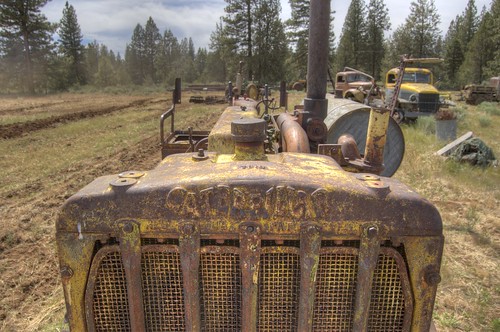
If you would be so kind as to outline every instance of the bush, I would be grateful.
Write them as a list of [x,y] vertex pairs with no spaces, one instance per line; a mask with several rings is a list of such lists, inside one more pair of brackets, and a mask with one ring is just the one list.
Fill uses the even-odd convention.
[[492,122],[492,120],[490,116],[488,115],[481,115],[479,118],[479,122],[480,126],[484,128],[487,127],[491,126]]
[[477,109],[491,115],[499,116],[500,114],[500,104],[495,102],[484,102],[477,106]]

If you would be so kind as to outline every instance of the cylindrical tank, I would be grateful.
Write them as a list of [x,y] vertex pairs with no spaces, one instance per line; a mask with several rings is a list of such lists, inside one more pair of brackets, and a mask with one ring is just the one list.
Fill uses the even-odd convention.
[[[348,99],[336,98],[332,95],[327,95],[328,105],[327,117],[324,121],[328,129],[327,143],[332,144],[337,144],[338,138],[344,134],[349,134],[353,136],[356,142],[359,151],[363,152],[365,148],[368,124],[370,112],[370,107],[368,106]],[[393,175],[399,167],[404,155],[405,146],[404,137],[400,127],[393,118],[390,118],[388,127],[386,144],[384,150],[384,162],[385,168],[381,175],[389,177]]]

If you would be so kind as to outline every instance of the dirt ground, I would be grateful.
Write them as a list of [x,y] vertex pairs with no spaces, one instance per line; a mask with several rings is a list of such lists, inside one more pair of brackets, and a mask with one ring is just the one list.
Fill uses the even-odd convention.
[[[160,145],[157,125],[161,113],[165,111],[168,104],[165,96],[150,96],[130,97],[65,95],[45,98],[5,99],[0,104],[0,135],[4,142],[34,136],[37,132],[46,131],[85,119],[108,116],[131,110],[140,112],[149,107],[149,116],[155,124],[151,131],[139,140],[132,140],[109,155],[97,155],[60,170],[48,177],[43,177],[18,184],[14,190],[0,190],[0,212],[2,216],[0,231],[0,331],[35,331],[55,320],[62,320],[64,305],[55,249],[54,227],[58,211],[67,198],[98,176],[117,173],[127,170],[146,170],[154,168],[160,161]],[[26,114],[31,116],[14,123],[2,124],[13,120],[8,116]],[[212,115],[208,120],[204,119],[199,123],[212,127],[217,117]],[[223,108],[218,104],[217,109]]]
[[[160,160],[160,146],[158,130],[158,118],[168,105],[168,98],[162,95],[128,96],[66,94],[40,98],[0,98],[0,152],[7,160],[0,161],[0,166],[11,170],[2,172],[3,178],[0,182],[0,298],[0,331],[59,331],[65,310],[55,247],[55,221],[59,210],[65,200],[96,177],[131,170],[146,170],[154,168]],[[464,208],[471,200],[479,206],[481,198],[474,197],[475,192],[464,192],[448,179],[439,180],[422,177],[413,180],[413,173],[401,173],[399,178],[406,182],[414,181],[422,186],[418,191],[436,203],[445,216],[454,220],[446,232],[459,234],[447,240],[450,247],[446,250],[444,278],[456,278],[452,283],[446,282],[440,288],[436,308],[438,326],[447,331],[500,331],[494,327],[487,329],[482,327],[491,325],[499,294],[498,273],[498,215],[500,194],[493,188],[493,195],[482,200],[486,205],[484,211],[479,208]],[[209,113],[202,113],[187,102],[188,98],[184,97],[186,102],[178,107],[186,111],[183,129],[190,125],[197,130],[211,128],[222,110],[223,105],[212,105]],[[54,162],[42,163],[42,160],[29,160],[30,155],[37,156],[37,150],[46,148],[60,159],[65,159],[65,150],[82,148],[81,157],[53,167]],[[474,306],[462,318],[460,308],[452,308],[454,303],[467,303],[467,299],[488,305],[484,326],[475,330],[474,321]],[[453,256],[456,252],[463,256],[483,257],[481,268],[471,274],[462,271],[470,260]],[[99,146],[98,141],[101,136],[124,129],[129,131],[124,137],[105,136],[112,148]],[[72,127],[87,122],[89,126],[88,138],[77,137]],[[479,230],[490,232],[491,237],[477,247],[472,239]],[[476,297],[460,294],[471,284],[477,284]],[[17,165],[9,165],[9,159],[17,154],[25,154],[27,159],[16,159]],[[16,166],[28,173],[24,175],[14,172]],[[411,147],[404,158],[412,157]],[[106,121],[106,126],[98,128],[98,124]],[[475,250],[487,253],[475,255]],[[85,144],[79,145],[81,139],[86,139]],[[20,150],[12,152],[13,146]],[[494,214],[487,214],[488,209]]]

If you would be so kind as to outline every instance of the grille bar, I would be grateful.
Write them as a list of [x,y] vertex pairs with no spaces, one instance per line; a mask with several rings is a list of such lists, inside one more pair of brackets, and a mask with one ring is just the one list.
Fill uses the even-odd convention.
[[146,332],[142,292],[141,284],[142,286],[141,255],[141,242],[139,228],[139,224],[132,221],[124,221],[121,228],[120,243],[119,245],[124,268],[127,286],[127,291],[130,315],[130,323],[132,331],[142,332]]
[[319,254],[321,246],[321,234],[319,225],[309,224],[301,226],[300,243],[300,290],[298,319],[298,331],[311,331],[313,322],[314,297],[316,285],[316,278],[319,260]]
[[368,323],[370,303],[372,288],[373,275],[376,267],[380,248],[380,239],[378,235],[378,230],[376,227],[372,226],[362,232],[359,253],[357,283],[357,287],[355,299],[353,331],[366,331]]
[[199,277],[200,255],[200,237],[199,228],[192,224],[184,224],[180,230],[179,248],[180,250],[180,258],[182,269],[184,290],[185,312],[185,323],[187,331],[200,331],[201,327],[200,314],[200,295],[199,291],[200,287]]
[[240,224],[240,230],[241,260],[240,262],[242,278],[242,332],[255,332],[257,327],[258,299],[258,287],[259,269],[261,242],[260,236],[261,232],[261,228],[258,224],[250,222]]

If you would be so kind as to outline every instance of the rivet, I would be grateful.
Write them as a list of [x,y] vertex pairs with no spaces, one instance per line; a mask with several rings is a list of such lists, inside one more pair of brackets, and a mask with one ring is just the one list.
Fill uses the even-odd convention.
[[439,273],[435,271],[430,271],[425,274],[425,280],[428,285],[434,286],[440,283],[441,281],[441,277]]
[[73,270],[68,266],[63,266],[60,271],[61,277],[67,279],[71,278],[73,275]]
[[376,227],[372,226],[367,229],[367,235],[369,239],[372,239],[377,236],[378,232],[378,229]]
[[126,233],[132,233],[134,229],[134,226],[130,223],[125,223],[123,227],[123,231]]
[[195,232],[195,228],[194,225],[190,224],[185,224],[187,225],[184,225],[182,229],[184,234],[186,235],[190,235],[194,233]]

